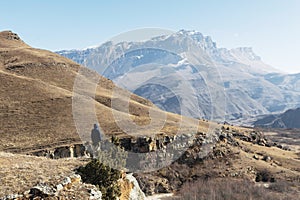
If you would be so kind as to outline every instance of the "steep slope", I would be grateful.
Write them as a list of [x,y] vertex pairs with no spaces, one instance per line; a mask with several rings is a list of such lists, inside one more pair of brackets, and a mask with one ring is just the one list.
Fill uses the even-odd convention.
[[[116,124],[125,121],[131,120],[138,124],[149,124],[150,120],[149,115],[149,109],[156,111],[158,118],[163,115],[167,118],[161,131],[167,133],[176,132],[181,124],[181,116],[176,115],[163,112],[156,107],[150,102],[142,98],[132,94],[124,90],[120,90],[114,85],[112,81],[102,77],[95,72],[87,69],[63,57],[48,51],[33,48],[24,43],[17,35],[9,31],[5,31],[0,33],[0,120],[0,142],[0,150],[19,152],[26,149],[42,148],[46,145],[57,145],[63,143],[70,143],[90,140],[90,131],[96,121],[87,117],[95,114],[104,133],[108,135],[113,134],[123,136],[129,136]],[[87,109],[85,105],[81,105],[76,108],[72,108],[72,101],[76,95],[87,99],[94,104],[94,110]],[[81,123],[85,126],[84,132],[78,135],[74,121],[74,111],[85,113]],[[99,80],[94,91],[83,87],[91,83],[91,76]],[[74,88],[76,77],[80,77],[82,88]],[[121,105],[125,105],[129,101],[129,108],[124,110]],[[112,98],[117,105],[111,110],[111,107]],[[187,123],[183,127],[188,131],[191,124]],[[119,92],[118,96],[113,96],[113,90]],[[82,75],[82,70],[90,76]],[[152,134],[151,129],[148,129],[148,134]],[[140,133],[137,130],[136,134],[144,134],[146,133]],[[87,91],[79,91],[84,88]],[[154,123],[153,128],[157,128]],[[187,119],[194,123],[195,121]]]
[[[74,169],[78,167],[87,163],[87,161],[81,160],[62,159],[60,160],[51,160],[46,158],[23,155],[0,152],[0,162],[1,168],[0,173],[1,177],[0,194],[0,199],[5,199],[4,196],[11,194],[21,194],[39,183],[47,183],[53,185],[57,184],[62,181],[66,178],[74,174]],[[89,196],[88,188],[82,188],[81,191],[79,189],[81,188],[76,188],[77,198],[81,198],[79,197],[81,192],[82,198],[88,198]],[[10,199],[15,199],[13,198],[7,198]]]
[[[84,50],[64,50],[57,53],[97,71],[106,77],[113,80],[118,85],[150,100],[160,107],[168,111],[197,118],[205,118],[213,120],[224,120],[233,121],[263,114],[278,113],[290,108],[294,108],[300,105],[299,91],[295,90],[298,80],[294,78],[284,78],[287,76],[263,62],[261,58],[254,53],[251,48],[238,48],[229,50],[224,48],[218,48],[209,36],[203,36],[200,32],[182,30],[173,34],[156,37],[146,41],[136,42],[122,42],[118,43],[108,42],[98,47]],[[278,84],[269,77],[271,73],[286,80]],[[188,108],[183,112],[180,107],[182,103]],[[169,91],[166,95],[166,87]]]
[[265,79],[272,83],[273,84],[278,85],[281,89],[295,92],[299,92],[300,90],[300,74],[289,74],[285,75],[276,73],[273,73],[265,75]]
[[253,123],[255,127],[275,128],[300,128],[300,108],[296,108],[298,109],[291,109],[281,114],[273,115],[267,115]]

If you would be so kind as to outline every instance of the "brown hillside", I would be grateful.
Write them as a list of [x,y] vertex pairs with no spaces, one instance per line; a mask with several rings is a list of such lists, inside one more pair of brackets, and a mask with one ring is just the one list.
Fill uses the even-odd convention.
[[[115,120],[114,115],[118,114],[118,120],[127,120],[127,113],[122,112],[122,107],[126,102],[125,95],[129,93],[122,90],[121,95],[117,99],[118,105],[116,109],[121,109],[116,113],[112,113],[111,102],[112,90],[117,88],[112,81],[102,77],[95,72],[87,69],[63,57],[49,51],[33,48],[24,43],[17,35],[9,31],[0,32],[0,125],[0,150],[16,152],[26,149],[41,148],[46,145],[55,145],[65,143],[79,142],[80,138],[76,131],[72,113],[72,102],[74,81],[80,69],[83,69],[92,76],[100,80],[95,93],[95,98],[90,99],[95,105],[95,110],[101,126],[107,134],[116,134],[124,136],[123,130],[118,127]],[[160,114],[166,114],[158,109],[149,101],[135,95],[131,95],[129,109],[130,113],[130,117],[136,124],[149,124],[149,108],[153,107]],[[180,125],[181,120],[181,116],[173,114],[167,113],[167,120],[162,131],[168,134],[174,133]],[[83,136],[85,140],[89,140],[89,135],[94,123],[87,118],[86,123],[86,135]],[[88,115],[90,111],[84,105],[77,109]],[[190,131],[191,125],[186,121],[183,126],[183,130]],[[153,132],[147,128],[146,132],[135,133],[137,134],[148,134]],[[92,95],[94,91],[83,91],[87,96]],[[88,84],[90,80],[83,78],[83,84]],[[200,127],[206,128],[208,124],[204,124]],[[193,121],[191,118],[186,120]]]

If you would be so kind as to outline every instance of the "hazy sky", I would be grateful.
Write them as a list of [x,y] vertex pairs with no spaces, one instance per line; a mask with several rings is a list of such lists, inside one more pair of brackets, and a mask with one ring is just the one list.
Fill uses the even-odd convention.
[[165,29],[178,30],[183,29],[200,31],[205,35],[210,35],[219,47],[232,48],[242,46],[251,46],[258,55],[268,64],[287,72],[300,72],[300,0],[189,0],[106,0],[83,1],[59,0],[40,1],[36,0],[0,0],[0,30],[12,30],[20,35],[24,41],[32,46],[52,50],[82,48],[99,44],[123,32],[145,27],[156,27]]

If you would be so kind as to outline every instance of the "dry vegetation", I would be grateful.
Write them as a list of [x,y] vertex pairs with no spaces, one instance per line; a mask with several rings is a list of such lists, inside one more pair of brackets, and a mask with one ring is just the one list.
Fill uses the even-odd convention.
[[[196,146],[188,150],[188,154],[171,165],[154,172],[143,174],[135,174],[143,190],[150,196],[153,192],[170,193],[177,190],[177,196],[182,195],[182,199],[277,199],[286,199],[284,198],[297,199],[300,195],[300,171],[298,166],[300,166],[300,158],[298,154],[292,151],[287,151],[274,146],[269,147],[251,143],[235,138],[237,143],[230,143],[226,140],[218,142],[212,151],[206,157],[198,159],[194,159],[198,153],[198,147]],[[269,189],[263,187],[265,183],[269,185]],[[272,195],[277,197],[272,198]]]
[[292,150],[300,153],[300,129],[260,129],[258,130],[264,131],[268,138],[277,143],[281,144],[284,147],[282,148],[290,149]]
[[202,200],[212,199],[219,200],[247,200],[251,199],[260,200],[271,200],[269,199],[278,200],[286,200],[295,199],[295,200],[299,197],[296,193],[289,189],[289,183],[285,182],[275,183],[271,186],[269,188],[265,188],[264,186],[256,184],[248,180],[233,179],[227,178],[229,179],[219,179],[201,180],[191,183],[186,183],[182,188],[179,193],[178,197],[175,199],[186,200],[195,200],[193,199]]
[[[100,123],[101,127],[107,135],[112,134],[124,136],[124,130],[120,129],[116,122],[122,121],[126,124],[128,120],[132,120],[138,124],[149,124],[149,109],[153,108],[158,113],[157,120],[157,124],[153,124],[154,130],[166,114],[167,120],[163,127],[162,131],[170,134],[176,132],[180,126],[184,131],[189,132],[193,127],[194,120],[186,118],[184,124],[181,124],[182,120],[181,116],[164,112],[155,107],[151,102],[135,95],[130,94],[122,89],[118,91],[119,96],[112,96],[114,89],[119,89],[109,80],[104,78],[92,71],[81,67],[77,64],[52,52],[32,48],[27,45],[16,35],[10,32],[0,32],[0,127],[0,150],[12,152],[23,152],[32,149],[42,149],[50,145],[55,146],[62,143],[69,144],[75,142],[80,142],[80,139],[86,140],[90,140],[90,131],[96,121],[90,117],[95,113]],[[88,99],[85,103],[92,103],[95,109],[90,109],[84,104],[80,105],[74,110],[72,106],[73,89],[74,83],[76,77],[81,77],[81,84],[76,92],[93,97],[95,92],[95,98]],[[73,111],[77,114],[78,111],[82,117],[82,123],[85,126],[80,138],[77,133],[73,118]],[[152,134],[155,131],[150,129],[146,129],[134,133],[138,135]],[[90,84],[93,79],[99,80],[98,85],[94,89]],[[130,113],[128,114],[124,107],[127,101],[130,101],[129,109]],[[78,70],[83,70],[88,76],[79,76]],[[117,105],[111,110],[111,100],[117,101]],[[199,129],[207,129],[207,124],[202,123]],[[129,100],[125,97],[129,95]]]
[[67,159],[53,160],[45,158],[7,153],[0,152],[0,181],[1,185],[0,190],[0,198],[6,195],[11,194],[20,194],[31,188],[39,183],[57,184],[63,180],[66,177],[75,174],[73,170],[85,164],[88,161],[76,159]]

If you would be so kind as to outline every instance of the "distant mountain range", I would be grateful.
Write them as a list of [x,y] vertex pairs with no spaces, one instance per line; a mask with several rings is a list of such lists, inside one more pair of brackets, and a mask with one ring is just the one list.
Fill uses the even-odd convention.
[[256,127],[273,128],[300,128],[300,108],[296,108],[298,109],[291,109],[281,114],[273,115],[268,115],[256,121],[254,124]]
[[243,120],[260,115],[279,113],[288,109],[300,107],[300,74],[285,74],[266,64],[253,52],[252,48],[244,47],[232,49],[218,48],[215,42],[209,36],[205,36],[199,32],[181,30],[173,34],[160,36],[141,42],[123,42],[117,43],[107,42],[98,47],[81,50],[64,50],[56,52],[59,54],[97,71],[106,77],[112,80],[118,85],[150,100],[161,108],[171,112],[194,117],[221,121],[224,120],[234,122],[238,120]]

